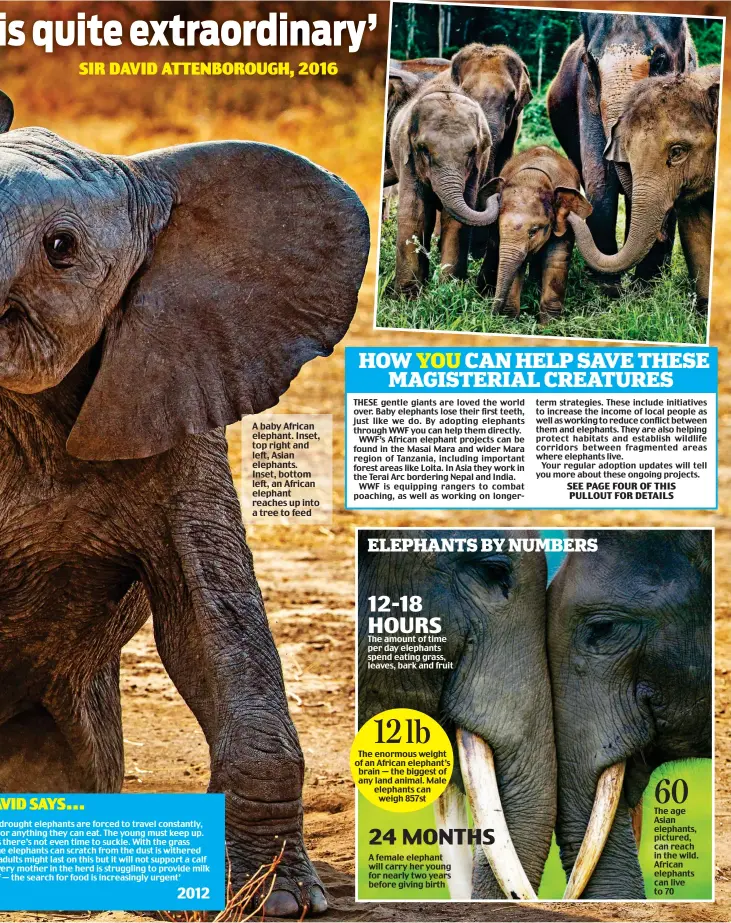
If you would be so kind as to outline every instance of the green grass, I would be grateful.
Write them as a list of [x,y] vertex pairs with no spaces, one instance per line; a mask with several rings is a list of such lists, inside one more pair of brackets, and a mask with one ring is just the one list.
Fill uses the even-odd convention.
[[436,238],[432,243],[430,279],[417,299],[409,299],[394,292],[396,237],[396,207],[392,205],[391,216],[383,225],[381,239],[377,325],[381,327],[460,332],[683,343],[706,343],[706,319],[697,314],[694,307],[695,297],[680,247],[677,241],[670,267],[659,280],[649,287],[643,288],[630,273],[623,276],[621,297],[610,299],[589,279],[584,263],[577,249],[573,252],[563,316],[542,328],[538,323],[539,286],[527,274],[521,301],[521,314],[518,320],[492,314],[490,299],[479,294],[475,284],[480,262],[471,259],[468,280],[461,282],[446,278],[440,272]]

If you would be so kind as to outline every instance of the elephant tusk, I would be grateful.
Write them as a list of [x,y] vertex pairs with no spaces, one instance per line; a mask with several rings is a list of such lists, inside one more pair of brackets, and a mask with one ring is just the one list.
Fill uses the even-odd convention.
[[575,900],[580,897],[589,881],[600,858],[614,821],[622,790],[625,772],[625,761],[613,765],[602,773],[597,784],[596,794],[589,822],[563,897],[564,900]]
[[536,895],[520,861],[510,836],[500,798],[492,750],[483,739],[458,727],[456,736],[461,770],[475,823],[484,829],[492,829],[494,836],[494,843],[490,845],[483,843],[482,848],[497,881],[506,896],[511,899],[536,900]]
[[[448,886],[451,900],[469,900],[472,895],[472,878],[473,860],[472,847],[466,843],[450,844],[442,841],[440,836],[440,850],[443,864],[450,867]],[[468,823],[465,795],[451,782],[435,804],[435,812],[437,827],[441,830],[467,829]]]

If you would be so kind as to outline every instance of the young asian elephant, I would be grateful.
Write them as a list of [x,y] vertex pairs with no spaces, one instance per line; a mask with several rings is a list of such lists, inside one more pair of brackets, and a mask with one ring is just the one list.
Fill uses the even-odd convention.
[[579,217],[571,219],[580,251],[589,265],[603,273],[621,272],[635,265],[649,253],[656,240],[664,236],[669,215],[674,208],[689,274],[696,287],[698,312],[706,313],[708,308],[720,77],[718,65],[705,67],[688,74],[646,80],[637,86],[627,101],[625,111],[614,125],[605,156],[622,171],[623,182],[631,190],[632,204],[629,232],[620,252],[609,256],[598,250],[588,226]]
[[[594,209],[589,226],[600,250],[608,254],[617,252],[616,229],[619,197],[622,187],[616,166],[605,160],[604,151],[614,125],[624,111],[628,96],[637,82],[646,78],[689,72],[696,68],[697,56],[685,17],[584,12],[580,14],[581,35],[567,50],[547,95],[547,107],[552,127],[562,147],[578,170],[588,198]],[[657,242],[638,269],[638,276],[647,280],[655,275],[671,254],[675,225],[670,221],[666,240]],[[601,279],[610,292],[616,292],[617,277],[605,277]],[[625,187],[624,191],[628,202],[632,193]]]
[[[521,129],[524,109],[532,97],[530,77],[526,65],[515,51],[504,45],[487,46],[478,42],[464,47],[453,57],[448,77],[481,105],[489,126],[492,140],[491,157],[487,172],[488,179],[500,174],[508,160],[512,157],[514,146]],[[495,247],[495,235],[485,228],[474,229],[471,235],[471,255],[481,259],[489,246]],[[483,189],[478,192],[477,210],[485,209],[488,193]]]
[[565,899],[643,899],[645,894],[632,818],[653,771],[665,761],[711,757],[712,719],[711,664],[712,638],[712,530],[609,530],[579,534],[596,544],[596,552],[569,552],[551,583],[548,594],[548,648],[554,704],[554,718],[558,764],[558,811],[556,834],[566,875],[570,875]]
[[[451,869],[449,885],[452,898],[535,898],[550,845],[555,817],[555,765],[551,697],[546,656],[546,562],[544,552],[510,548],[510,540],[535,540],[537,533],[527,531],[463,530],[360,530],[358,555],[359,633],[359,719],[361,723],[385,710],[398,707],[418,709],[440,722],[451,738],[457,758],[451,783],[435,807],[440,829],[468,828],[465,792],[470,800],[475,828],[494,829],[495,843],[478,846],[473,859],[470,846],[442,845],[442,856]],[[419,617],[438,620],[439,635],[448,639],[441,649],[445,660],[455,663],[452,669],[395,671],[368,669],[368,635],[378,634],[368,597],[398,599],[405,594],[421,597]],[[463,541],[443,551],[378,551],[378,543],[394,538],[428,541]],[[503,544],[487,546],[485,540]]]
[[325,894],[304,847],[302,827],[303,758],[287,706],[279,659],[270,634],[229,468],[224,426],[275,404],[306,361],[331,352],[353,317],[369,247],[368,217],[354,192],[337,178],[302,158],[268,145],[231,141],[185,145],[128,157],[99,155],[38,127],[9,131],[13,108],[5,95],[0,102],[0,209],[3,227],[0,255],[0,568],[0,792],[116,792],[122,787],[124,766],[119,684],[120,650],[152,613],[156,643],[166,669],[202,727],[211,753],[210,791],[226,793],[227,850],[235,889],[286,845],[267,912],[289,916],[326,909]]
[[391,130],[390,150],[399,192],[396,268],[395,284],[398,290],[412,296],[416,295],[428,278],[430,244],[438,210],[441,215],[441,264],[446,275],[466,278],[470,227],[490,224],[497,219],[498,196],[490,197],[483,212],[474,209],[478,191],[486,176],[491,152],[490,130],[481,107],[458,87],[441,85],[441,76],[428,83],[396,113]]
[[486,189],[494,193],[501,191],[499,218],[499,260],[496,284],[493,280],[494,265],[491,253],[487,253],[477,282],[482,291],[495,285],[494,311],[514,317],[519,315],[522,286],[528,261],[537,268],[541,281],[540,324],[547,324],[562,313],[573,243],[573,234],[567,223],[570,213],[585,218],[591,213],[591,207],[579,190],[580,181],[577,170],[567,159],[548,147],[539,146],[524,151],[509,160],[501,176],[490,181]]

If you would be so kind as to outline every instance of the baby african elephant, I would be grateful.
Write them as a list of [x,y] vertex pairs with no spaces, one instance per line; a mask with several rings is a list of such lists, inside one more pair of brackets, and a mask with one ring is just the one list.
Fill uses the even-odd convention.
[[325,893],[304,849],[302,827],[303,758],[286,703],[280,664],[268,626],[227,460],[225,425],[274,405],[307,360],[330,353],[352,320],[369,248],[368,218],[353,190],[304,158],[268,145],[231,141],[180,146],[129,157],[102,156],[37,127],[10,131],[12,104],[0,96],[0,289],[0,751],[0,792],[118,792],[124,777],[119,682],[120,650],[152,613],[156,641],[163,663],[203,729],[212,754],[210,790],[226,793],[227,847],[235,889],[287,844],[267,910],[271,916],[325,910]]
[[574,237],[567,223],[568,214],[573,212],[585,219],[592,212],[591,206],[579,190],[580,182],[578,172],[569,160],[546,146],[537,146],[512,157],[499,176],[487,184],[488,194],[501,193],[499,217],[499,264],[495,266],[495,247],[488,248],[478,280],[481,291],[495,287],[494,312],[517,317],[520,311],[520,301],[526,266],[529,261],[540,271],[541,291],[539,318],[541,324],[547,324],[562,313]]

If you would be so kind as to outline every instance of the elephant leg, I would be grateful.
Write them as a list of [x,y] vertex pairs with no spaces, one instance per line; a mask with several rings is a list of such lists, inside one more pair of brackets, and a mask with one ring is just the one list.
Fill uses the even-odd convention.
[[496,286],[499,263],[499,232],[496,225],[488,228],[484,258],[477,281],[477,287],[481,294],[485,294],[489,291],[494,290]]
[[667,218],[663,230],[664,239],[656,241],[645,258],[635,267],[635,277],[642,282],[649,282],[658,278],[669,264],[672,257],[672,253],[675,240],[676,220],[674,211]]
[[462,280],[467,278],[468,254],[469,250],[470,228],[462,224],[442,208],[441,215],[440,258],[441,270],[445,276]]
[[697,295],[696,308],[699,314],[707,315],[710,286],[710,273],[712,230],[712,210],[707,207],[700,207],[695,212],[678,215],[679,234],[690,278],[694,281]]
[[119,655],[95,675],[85,688],[80,689],[66,678],[58,680],[48,702],[34,704],[11,718],[0,726],[0,792],[69,792],[112,793],[121,790],[124,773],[123,745],[119,685]]
[[322,912],[327,906],[324,889],[308,857],[303,841],[302,787],[305,768],[297,734],[288,711],[280,660],[268,625],[225,456],[223,452],[211,465],[221,465],[216,477],[209,475],[186,494],[177,496],[168,514],[169,535],[149,557],[154,564],[148,575],[156,642],[165,668],[202,727],[210,749],[211,769],[209,791],[226,794],[226,837],[233,889],[238,891],[261,866],[269,864],[284,849],[272,893],[266,904],[267,916],[299,916],[303,911]]
[[414,182],[405,177],[399,184],[398,218],[396,264],[396,277],[395,282],[397,290],[411,297],[415,297],[428,278],[429,270],[429,248],[431,233],[427,236],[427,211],[423,197],[416,191]]
[[116,608],[99,613],[99,633],[80,649],[77,658],[60,666],[65,671],[57,674],[41,698],[0,725],[0,791],[79,792],[113,793],[121,790],[124,776],[124,759],[119,680],[121,649],[149,617],[149,607],[142,585],[129,574],[130,587]]
[[564,306],[567,281],[573,246],[573,241],[568,233],[563,237],[551,237],[547,245],[543,248],[542,259],[541,296],[539,307],[539,323],[544,326],[562,315]]

